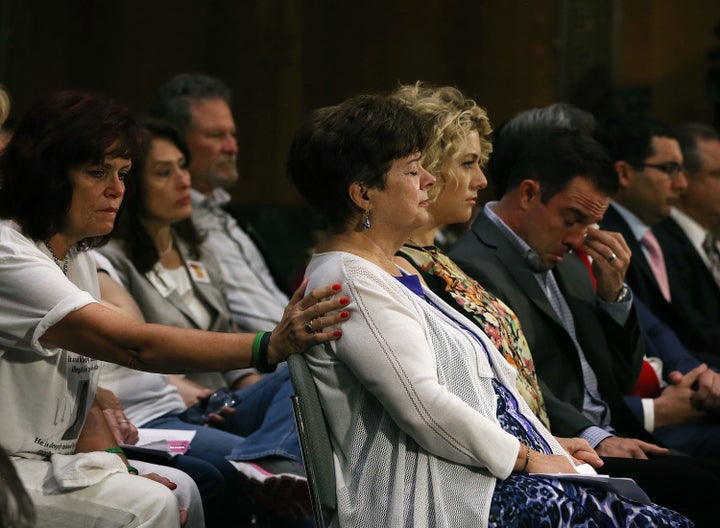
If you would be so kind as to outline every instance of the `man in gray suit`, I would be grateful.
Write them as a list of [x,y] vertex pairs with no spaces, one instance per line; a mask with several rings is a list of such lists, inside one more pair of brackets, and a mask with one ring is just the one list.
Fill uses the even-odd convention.
[[[501,131],[490,168],[495,176],[505,160],[509,162],[512,176],[501,200],[487,205],[474,224],[471,232],[465,235],[450,252],[450,256],[466,271],[508,303],[518,314],[531,349],[546,400],[553,432],[562,436],[583,436],[603,455],[645,458],[645,452],[660,453],[657,447],[645,442],[618,437],[613,434],[616,429],[649,440],[622,403],[622,395],[633,387],[640,372],[643,350],[636,318],[623,279],[630,257],[629,249],[619,234],[601,231],[591,226],[601,220],[618,183],[613,168],[601,147],[590,138],[565,131],[534,137],[519,157],[505,158],[505,137]],[[584,264],[571,251],[582,244],[595,262],[597,287],[595,292]],[[557,405],[554,396],[566,405]]]

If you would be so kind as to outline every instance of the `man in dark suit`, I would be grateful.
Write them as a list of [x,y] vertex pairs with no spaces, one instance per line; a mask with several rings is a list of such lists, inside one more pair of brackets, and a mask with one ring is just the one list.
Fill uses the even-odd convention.
[[[672,206],[678,203],[688,184],[683,168],[683,158],[676,132],[665,124],[646,118],[628,118],[607,123],[597,136],[607,149],[616,169],[620,187],[601,224],[604,229],[616,231],[623,235],[633,255],[626,276],[627,283],[633,291],[659,319],[672,328],[686,346],[701,359],[718,362],[716,354],[720,353],[720,319],[711,320],[690,303],[681,303],[686,293],[673,286],[667,271],[667,260],[660,246],[652,247],[653,227],[669,216]],[[655,245],[660,243],[655,236]]]
[[[519,317],[531,349],[546,402],[553,432],[561,436],[583,436],[603,455],[644,457],[645,451],[659,453],[658,448],[643,442],[614,436],[612,431],[617,429],[645,440],[651,439],[632,417],[622,401],[622,396],[633,387],[639,374],[644,350],[636,317],[622,279],[631,254],[621,236],[591,228],[602,217],[616,188],[612,166],[601,147],[591,139],[564,131],[533,139],[533,144],[523,149],[521,157],[505,155],[504,131],[500,132],[490,165],[491,177],[495,177],[506,162],[510,162],[515,174],[534,175],[510,182],[500,202],[488,204],[472,226],[472,231],[461,238],[449,254],[466,271],[510,305]],[[586,268],[570,250],[584,243],[595,262],[598,293],[594,291]],[[565,301],[571,315],[563,315],[548,295],[554,281],[555,296]]]
[[[605,460],[604,473],[634,478],[655,501],[688,514],[698,524],[712,525],[716,514],[710,510],[710,494],[696,483],[718,479],[713,464],[690,457],[666,456],[667,450],[644,440],[650,438],[624,405],[623,394],[634,386],[640,370],[644,349],[630,291],[622,283],[631,254],[621,235],[592,228],[601,219],[617,189],[617,178],[603,149],[593,139],[575,132],[541,130],[523,134],[507,126],[498,135],[490,162],[490,177],[506,190],[499,202],[487,204],[468,234],[464,235],[449,254],[468,273],[506,302],[516,312],[530,346],[550,419],[551,430],[558,436],[584,436]],[[583,243],[593,260],[598,289],[596,294],[584,264],[569,251]],[[668,491],[679,476],[707,498],[697,501]]]
[[[652,228],[663,250],[671,289],[672,306],[691,317],[701,332],[710,334],[703,340],[715,343],[714,351],[720,354],[720,271],[720,253],[713,233],[720,225],[720,139],[714,129],[701,125],[689,125],[680,128],[680,144],[683,154],[687,187],[668,216]],[[708,359],[716,364],[720,363],[720,355]]]
[[[649,374],[651,387],[654,380],[656,393],[642,393],[640,384],[633,393],[624,396],[625,402],[639,423],[644,424],[646,429],[652,432],[653,437],[667,445],[686,453],[717,459],[720,448],[720,421],[717,416],[720,409],[720,375],[703,364],[689,352],[670,328],[655,317],[639,298],[635,298],[633,302],[644,337],[646,348],[647,364],[652,365],[656,370]],[[661,384],[666,386],[660,390]]]

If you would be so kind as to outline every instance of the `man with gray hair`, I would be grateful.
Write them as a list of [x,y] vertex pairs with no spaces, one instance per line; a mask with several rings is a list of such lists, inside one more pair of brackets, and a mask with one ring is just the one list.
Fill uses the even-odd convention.
[[190,171],[192,179],[192,220],[206,236],[203,246],[219,261],[228,304],[234,321],[242,331],[253,332],[267,330],[278,323],[289,299],[277,286],[261,252],[248,234],[242,229],[234,218],[221,207],[230,201],[229,190],[238,180],[236,126],[231,110],[231,93],[229,88],[218,79],[197,73],[184,73],[175,76],[157,91],[149,109],[149,115],[168,121],[178,128],[186,139],[190,153]]

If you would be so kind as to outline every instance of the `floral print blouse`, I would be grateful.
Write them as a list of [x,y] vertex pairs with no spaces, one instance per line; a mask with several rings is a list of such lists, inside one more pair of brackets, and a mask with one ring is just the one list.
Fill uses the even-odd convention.
[[406,244],[399,250],[398,255],[409,261],[419,272],[431,290],[483,329],[495,346],[505,358],[518,372],[517,388],[537,417],[549,428],[549,423],[543,399],[537,380],[532,356],[516,315],[509,307],[475,280],[467,275],[446,255],[433,246],[422,247]]

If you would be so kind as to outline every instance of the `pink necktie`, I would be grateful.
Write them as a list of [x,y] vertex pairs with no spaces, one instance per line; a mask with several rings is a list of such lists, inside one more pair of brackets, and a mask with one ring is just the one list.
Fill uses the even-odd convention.
[[660,289],[665,299],[670,303],[671,297],[667,273],[663,254],[659,244],[655,236],[650,229],[642,236],[642,242],[648,253],[649,259],[649,263]]

